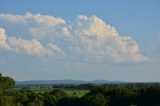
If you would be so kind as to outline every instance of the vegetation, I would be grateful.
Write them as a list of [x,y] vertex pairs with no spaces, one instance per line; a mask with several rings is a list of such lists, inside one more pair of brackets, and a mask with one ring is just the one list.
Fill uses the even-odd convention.
[[140,83],[132,84],[110,84],[100,85],[92,84],[70,85],[27,85],[15,86],[15,83],[13,79],[9,77],[5,77],[0,74],[0,106],[160,106],[160,84],[156,83],[150,83],[144,84]]

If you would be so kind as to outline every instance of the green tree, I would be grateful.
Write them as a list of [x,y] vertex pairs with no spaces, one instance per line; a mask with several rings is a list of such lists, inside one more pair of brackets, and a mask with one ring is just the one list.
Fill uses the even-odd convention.
[[37,98],[36,98],[27,105],[29,106],[44,106],[44,102],[41,100]]
[[89,106],[108,106],[109,100],[109,98],[104,96],[103,94],[99,93],[97,94],[86,96],[84,98],[86,102],[86,105]]
[[56,96],[54,97],[60,98],[68,96],[63,90],[59,89],[56,89],[54,90],[49,94],[54,96]]
[[15,82],[12,78],[8,77],[1,76],[3,75],[0,73],[0,106],[12,106],[14,102],[14,100],[13,96],[7,95],[5,95],[5,90],[11,88],[13,88],[15,86]]
[[2,96],[0,100],[0,106],[13,106],[14,100],[15,99],[11,96]]
[[3,75],[1,73],[0,75],[0,88],[2,89],[6,89],[13,88],[15,86],[15,82],[12,78],[8,77],[1,76]]
[[44,100],[45,106],[56,106],[56,105],[58,101],[56,97],[52,95],[45,95],[45,96]]

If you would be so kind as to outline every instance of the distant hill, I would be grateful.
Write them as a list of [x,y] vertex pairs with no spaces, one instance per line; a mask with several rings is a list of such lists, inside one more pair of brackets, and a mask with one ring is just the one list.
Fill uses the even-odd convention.
[[115,81],[101,80],[86,81],[82,80],[32,80],[28,81],[16,81],[16,85],[27,84],[85,84],[89,83],[100,84],[106,84],[104,83],[109,84],[114,83],[112,84],[117,83],[125,83],[122,81]]

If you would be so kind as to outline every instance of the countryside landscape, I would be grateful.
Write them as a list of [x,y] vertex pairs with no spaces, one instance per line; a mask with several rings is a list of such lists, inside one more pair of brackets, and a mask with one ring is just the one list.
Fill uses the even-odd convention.
[[86,81],[77,81],[69,81],[62,80],[64,81],[58,81],[59,83],[54,84],[54,82],[58,82],[56,81],[32,81],[18,82],[16,85],[15,82],[12,78],[8,77],[5,77],[1,75],[0,80],[0,97],[1,97],[0,101],[0,105],[3,106],[115,106],[119,105],[126,106],[159,106],[160,104],[160,84],[158,83],[140,83],[114,82],[108,82],[103,81],[103,83],[99,83],[101,82],[100,80],[97,84],[96,81],[90,81],[90,84]]
[[160,106],[160,20],[160,1],[158,0],[103,0],[20,0],[0,0],[0,106]]

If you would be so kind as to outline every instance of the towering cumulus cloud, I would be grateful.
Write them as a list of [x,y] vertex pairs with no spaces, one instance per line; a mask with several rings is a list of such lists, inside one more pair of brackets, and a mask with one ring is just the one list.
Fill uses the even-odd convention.
[[141,62],[139,61],[144,61],[148,60],[148,58],[140,53],[140,50],[138,44],[131,38],[127,36],[120,36],[114,27],[111,26],[107,24],[102,20],[99,18],[95,16],[88,17],[84,16],[79,16],[77,19],[77,23],[75,27],[77,28],[73,29],[74,32],[75,30],[75,34],[80,40],[80,45],[77,45],[77,52],[84,55],[88,57],[94,58],[98,60],[106,60],[111,59],[119,62],[132,61]]
[[[76,18],[76,21],[72,22],[72,24],[67,23],[64,19],[60,18],[56,18],[52,16],[37,14],[28,13],[24,15],[2,14],[0,14],[0,22],[6,23],[14,25],[18,25],[22,27],[26,27],[24,31],[29,32],[31,36],[30,41],[23,38],[19,37],[18,38],[13,36],[8,38],[3,28],[0,28],[0,48],[1,50],[17,52],[25,53],[30,55],[34,55],[42,57],[42,56],[63,57],[67,59],[71,59],[74,60],[78,59],[83,61],[94,62],[92,61],[101,62],[105,61],[122,62],[139,62],[148,61],[149,59],[148,57],[143,55],[140,50],[137,42],[128,36],[121,36],[114,27],[108,24],[101,19],[94,15],[89,17],[81,15]],[[6,26],[1,25],[1,27],[7,28]]]

